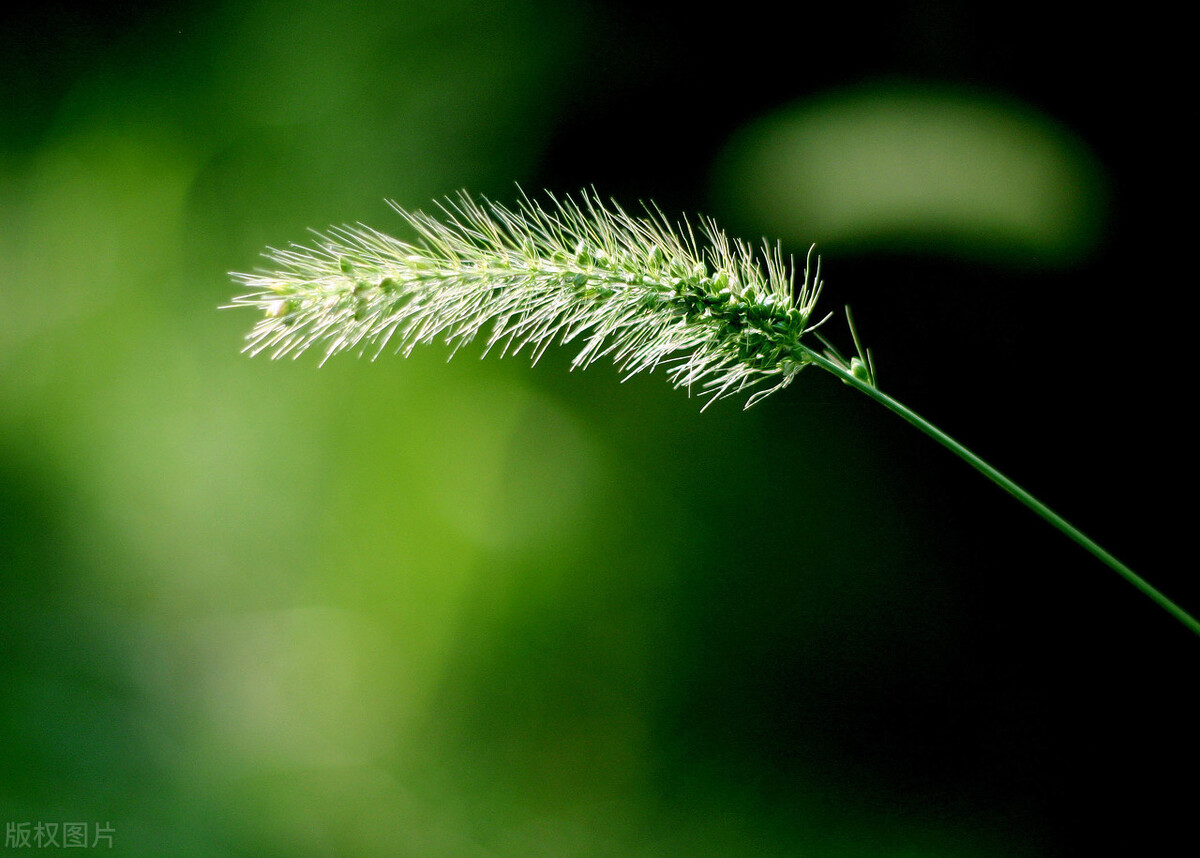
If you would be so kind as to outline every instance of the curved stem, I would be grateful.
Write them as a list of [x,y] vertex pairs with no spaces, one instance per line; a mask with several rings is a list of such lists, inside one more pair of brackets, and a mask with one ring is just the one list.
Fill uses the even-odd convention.
[[812,362],[878,402],[953,452],[1124,578],[1135,587],[1144,593],[1193,632],[1200,636],[1200,622],[1035,497],[971,451],[913,411],[825,356],[805,346],[798,346]]

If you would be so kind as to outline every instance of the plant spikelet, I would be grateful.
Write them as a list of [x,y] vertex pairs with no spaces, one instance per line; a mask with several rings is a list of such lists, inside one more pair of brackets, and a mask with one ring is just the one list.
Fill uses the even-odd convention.
[[513,209],[463,193],[442,203],[437,216],[395,208],[419,236],[410,244],[364,226],[342,227],[317,235],[315,245],[268,251],[271,269],[233,277],[248,289],[233,305],[256,307],[263,315],[248,336],[246,351],[280,357],[320,346],[326,358],[342,351],[379,353],[390,344],[407,356],[416,345],[442,339],[456,349],[481,337],[487,352],[518,353],[527,349],[535,362],[552,343],[582,343],[571,368],[584,367],[608,355],[627,377],[663,366],[672,383],[714,400],[757,387],[745,407],[788,385],[812,358],[799,341],[816,326],[811,321],[820,288],[819,271],[810,276],[807,260],[799,284],[777,245],[757,248],[729,238],[709,219],[695,231],[686,221],[675,227],[654,207],[638,218],[586,191],[578,199],[549,197],[544,206],[525,198]]

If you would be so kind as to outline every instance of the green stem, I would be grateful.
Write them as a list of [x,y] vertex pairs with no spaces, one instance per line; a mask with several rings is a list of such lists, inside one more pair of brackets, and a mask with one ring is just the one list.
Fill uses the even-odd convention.
[[825,356],[801,344],[799,347],[811,361],[878,402],[953,452],[1093,555],[1144,593],[1193,632],[1200,636],[1200,623],[1153,586],[1016,483],[935,426],[905,406]]

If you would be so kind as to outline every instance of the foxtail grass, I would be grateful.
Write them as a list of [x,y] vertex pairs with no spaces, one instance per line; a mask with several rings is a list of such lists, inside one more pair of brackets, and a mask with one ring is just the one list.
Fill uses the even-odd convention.
[[577,198],[548,196],[544,205],[524,197],[514,209],[463,193],[442,203],[435,215],[394,207],[418,236],[414,242],[402,241],[365,226],[341,227],[316,236],[311,245],[269,250],[267,269],[232,275],[245,290],[230,306],[255,308],[260,314],[244,350],[277,358],[320,349],[323,361],[342,351],[377,356],[389,347],[407,356],[417,345],[442,340],[454,350],[481,339],[484,353],[528,354],[535,363],[553,344],[578,347],[571,368],[584,368],[607,356],[627,377],[661,368],[673,385],[706,399],[703,408],[720,399],[744,393],[746,409],[789,385],[802,370],[813,365],[832,374],[935,439],[1132,584],[1199,636],[1200,622],[1027,491],[944,432],[877,388],[873,357],[862,346],[848,310],[845,316],[856,353],[845,357],[819,329],[830,317],[815,314],[822,283],[810,249],[801,269],[774,244],[753,245],[730,238],[711,220],[671,222],[654,206],[635,216],[587,191]]

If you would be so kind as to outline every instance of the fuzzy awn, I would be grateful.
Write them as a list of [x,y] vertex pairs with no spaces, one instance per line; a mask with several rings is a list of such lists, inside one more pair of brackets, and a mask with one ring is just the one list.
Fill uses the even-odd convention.
[[714,400],[753,389],[745,408],[789,384],[805,366],[817,365],[872,398],[944,445],[1137,587],[1199,636],[1200,622],[1030,494],[940,430],[877,388],[872,358],[862,348],[848,312],[847,319],[858,354],[848,360],[820,334],[814,312],[822,281],[807,258],[799,283],[777,245],[752,246],[729,238],[710,220],[701,221],[698,237],[686,220],[676,227],[653,206],[638,218],[586,191],[577,199],[550,197],[546,207],[524,198],[515,210],[462,193],[442,204],[440,217],[395,208],[420,236],[414,245],[362,226],[338,228],[318,237],[315,246],[270,251],[271,270],[233,276],[249,290],[232,305],[258,308],[263,315],[248,336],[247,352],[281,357],[321,345],[325,358],[346,350],[378,354],[390,343],[407,356],[417,344],[443,339],[457,349],[486,332],[485,354],[498,346],[501,354],[528,349],[535,362],[552,343],[583,343],[571,367],[583,367],[610,355],[627,377],[663,366],[673,384]]

